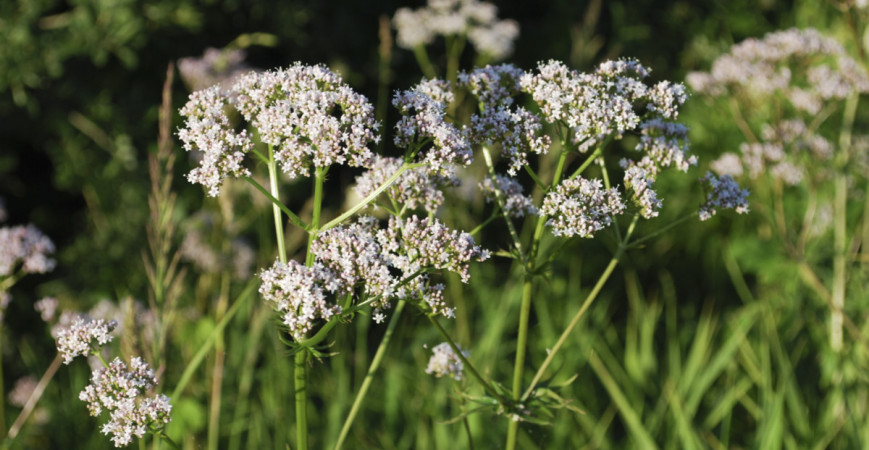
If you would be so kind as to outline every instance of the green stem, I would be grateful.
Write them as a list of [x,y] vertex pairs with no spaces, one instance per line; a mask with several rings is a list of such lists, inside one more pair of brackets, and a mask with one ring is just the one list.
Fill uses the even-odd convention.
[[318,233],[322,209],[323,191],[323,186],[325,178],[327,172],[327,168],[317,167],[315,171],[313,210],[312,214],[311,229],[309,233],[308,238],[306,257],[306,266],[312,266],[314,261],[314,254],[309,250]]
[[486,392],[501,404],[508,404],[509,400],[505,398],[496,391],[479,373],[470,361],[465,356],[461,350],[451,337],[446,331],[432,315],[427,314],[427,316],[430,321],[444,338],[453,350],[456,355],[462,362],[464,366],[478,382],[480,382]]
[[346,418],[334,448],[337,450],[341,448],[349,432],[361,405],[374,378],[374,374],[378,369],[385,355],[395,329],[398,323],[406,303],[404,300],[400,300],[397,305],[393,313],[384,335],[372,360],[363,382],[359,389],[349,412]]
[[506,211],[505,205],[505,201],[499,187],[489,149],[485,146],[482,146],[482,152],[488,169],[490,180],[491,179],[496,201],[501,211],[506,223],[509,233],[523,264],[527,264],[527,259],[522,247],[520,239],[510,218]]
[[625,243],[631,236],[635,228],[639,216],[637,215],[633,219],[626,232],[625,237],[599,279],[571,321],[562,333],[555,345],[554,345],[536,373],[531,383],[521,397],[522,401],[527,400],[551,363],[558,352],[584,315],[602,289],[608,279],[619,262],[626,248]]
[[[514,366],[512,390],[512,398],[514,405],[519,404],[525,365],[525,358],[528,336],[528,326],[530,315],[533,278],[531,274],[526,274],[524,278],[522,301],[521,305],[519,326]],[[508,416],[509,421],[506,448],[509,450],[515,449],[517,444],[519,425],[517,418]]]
[[363,199],[361,202],[331,221],[320,227],[318,231],[324,231],[334,227],[342,223],[348,218],[372,202],[384,191],[388,188],[406,171],[425,166],[425,163],[405,163],[380,186]]
[[182,448],[167,435],[163,432],[159,433],[159,437],[168,443],[172,448],[180,450]]
[[274,148],[269,144],[269,162],[268,166],[271,194],[272,202],[272,206],[278,251],[279,260],[283,264],[287,263],[286,247],[284,237],[284,227],[281,218],[281,208],[277,205],[280,205],[277,172],[277,164],[274,157]]
[[247,176],[242,177],[250,184],[269,199],[273,205],[278,207],[288,218],[293,224],[307,231],[310,226],[303,221],[294,213],[284,205],[267,190],[253,179]]
[[307,450],[308,446],[307,417],[307,362],[308,352],[303,349],[295,355],[294,367],[295,395],[296,425],[297,425],[296,434],[296,448],[299,450]]
[[570,175],[569,179],[574,179],[579,176],[595,161],[598,156],[602,155],[603,146],[599,147],[591,154],[588,157],[579,168]]
[[423,73],[427,78],[432,79],[437,78],[437,73],[428,56],[425,46],[421,44],[415,47],[413,51],[416,59]]
[[628,250],[629,249],[634,248],[647,241],[666,232],[692,217],[696,217],[696,213],[690,213],[679,218],[662,227],[651,233],[633,241],[625,245]]

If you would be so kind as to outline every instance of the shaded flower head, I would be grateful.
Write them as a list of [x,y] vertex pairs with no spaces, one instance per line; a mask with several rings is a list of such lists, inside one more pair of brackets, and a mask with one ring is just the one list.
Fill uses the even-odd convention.
[[490,202],[495,200],[496,195],[500,195],[503,201],[504,214],[517,218],[527,215],[537,215],[537,209],[534,205],[531,198],[523,194],[524,189],[519,182],[512,178],[501,175],[496,175],[494,183],[491,178],[486,178],[480,183],[480,187],[486,197],[486,201]]
[[[459,357],[448,343],[444,342],[434,347],[426,369],[426,373],[433,375],[438,378],[445,376],[452,376],[456,381],[463,379],[463,363]],[[464,356],[469,356],[469,352],[463,351]]]
[[734,209],[738,214],[743,214],[749,212],[748,197],[749,193],[747,189],[743,189],[728,175],[724,175],[719,178],[715,177],[711,172],[707,172],[705,176],[700,181],[706,193],[706,200],[700,209],[699,216],[701,221],[707,220],[716,214],[717,208]]
[[625,207],[616,188],[604,189],[600,180],[590,180],[579,177],[562,181],[556,188],[545,196],[540,213],[550,217],[546,224],[553,228],[553,235],[571,237],[576,235],[587,238],[592,237],[594,233],[610,225],[614,216],[623,212]]
[[55,251],[54,243],[33,225],[5,227],[0,228],[0,276],[8,276],[19,267],[25,273],[45,273],[52,270],[55,266],[55,261],[48,256]]

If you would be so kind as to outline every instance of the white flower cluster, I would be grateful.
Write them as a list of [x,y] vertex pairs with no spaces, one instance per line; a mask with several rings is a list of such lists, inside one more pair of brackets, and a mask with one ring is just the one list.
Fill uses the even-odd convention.
[[511,217],[518,218],[528,215],[537,215],[537,209],[534,205],[531,198],[523,194],[524,189],[520,183],[511,177],[496,174],[494,183],[491,178],[484,179],[479,186],[485,195],[487,203],[495,200],[496,191],[499,192],[504,202],[504,214]]
[[484,109],[501,105],[509,105],[514,102],[513,97],[522,91],[520,81],[525,72],[511,64],[501,64],[493,66],[488,65],[482,68],[478,68],[470,72],[460,72],[457,77],[458,83],[466,88],[479,99]]
[[28,375],[17,379],[13,388],[8,394],[7,398],[10,404],[19,408],[23,408],[34,392],[38,384],[37,380],[33,375]]
[[707,172],[706,174],[700,181],[707,193],[706,198],[706,202],[701,206],[699,214],[700,220],[704,221],[709,219],[716,214],[716,208],[734,209],[737,213],[742,214],[749,212],[748,199],[749,192],[745,189],[741,189],[731,176],[725,175],[720,178],[716,178],[711,172]]
[[129,369],[121,359],[115,358],[108,367],[94,371],[90,384],[80,393],[79,398],[88,404],[89,413],[93,416],[98,416],[104,411],[109,412],[109,421],[100,428],[104,434],[112,436],[112,441],[116,447],[122,447],[132,442],[133,435],[141,439],[149,430],[159,429],[170,422],[171,405],[167,396],[160,394],[149,398],[148,392],[157,386],[157,380],[147,363],[137,357],[131,360]]
[[306,66],[298,63],[288,68],[272,72],[250,73],[240,78],[229,91],[223,91],[217,86],[193,93],[181,113],[186,119],[185,126],[178,132],[186,151],[198,150],[204,153],[201,164],[188,175],[190,182],[206,185],[210,196],[217,196],[222,180],[227,177],[249,176],[250,172],[242,165],[244,155],[254,147],[247,131],[234,132],[225,108],[233,105],[249,123],[253,125],[262,141],[274,147],[275,157],[283,172],[290,178],[309,175],[311,167],[327,167],[333,164],[347,164],[351,166],[367,166],[373,155],[367,146],[379,140],[373,106],[362,96],[343,83],[342,78],[323,66]]
[[276,261],[272,267],[263,271],[260,275],[262,282],[259,292],[270,306],[282,316],[283,323],[296,341],[304,339],[317,320],[329,320],[332,316],[341,312],[341,306],[331,305],[328,300],[328,293],[334,294],[343,288],[336,274],[319,263],[308,267],[291,260],[286,264]]
[[55,266],[55,261],[47,256],[54,252],[55,248],[51,240],[33,225],[22,226],[0,227],[0,277],[10,275],[20,266],[21,271],[25,273],[45,273],[52,270]]
[[[457,186],[459,181],[454,172],[448,168],[441,173],[431,173],[424,168],[416,168],[404,172],[386,191],[387,195],[399,204],[411,209],[422,208],[428,212],[435,212],[443,202],[444,196],[442,189],[449,186]],[[402,166],[402,160],[398,158],[376,156],[369,170],[356,178],[355,192],[361,197],[366,197],[380,186]]]
[[392,103],[398,109],[402,116],[396,125],[395,145],[401,148],[409,148],[431,142],[431,146],[425,153],[423,161],[427,163],[430,171],[436,173],[447,174],[453,165],[467,166],[472,162],[472,152],[471,145],[464,132],[446,120],[446,108],[452,97],[448,81],[434,80],[425,80],[409,90],[396,92]]
[[[463,363],[459,357],[448,343],[444,342],[436,346],[432,349],[433,354],[430,358],[425,373],[433,375],[438,378],[445,376],[452,376],[456,381],[463,379]],[[468,352],[462,351],[465,357],[469,356]]]
[[46,297],[34,303],[34,309],[39,312],[41,317],[43,321],[48,322],[52,321],[55,317],[58,305],[58,299],[51,297]]
[[764,124],[761,134],[762,142],[742,143],[740,147],[740,154],[725,153],[710,165],[717,174],[739,177],[745,174],[752,180],[768,175],[788,185],[794,186],[802,182],[808,172],[820,177],[825,177],[828,173],[824,166],[819,167],[817,163],[831,161],[833,154],[833,145],[826,139],[808,128],[802,119],[783,120],[775,125]]
[[283,322],[296,340],[302,340],[318,320],[328,320],[343,310],[334,303],[334,296],[363,295],[368,298],[375,298],[371,305],[375,310],[375,316],[380,322],[385,318],[381,310],[388,307],[391,299],[417,300],[421,306],[427,305],[428,312],[449,317],[453,316],[452,308],[447,307],[442,294],[443,286],[430,284],[428,272],[434,270],[448,270],[458,273],[466,283],[469,277],[468,265],[471,260],[483,261],[488,257],[488,252],[475,245],[470,235],[450,230],[435,219],[420,219],[414,216],[406,220],[391,218],[387,229],[379,229],[373,217],[361,217],[354,223],[333,228],[320,233],[311,245],[311,252],[317,257],[311,268],[292,261],[285,265],[278,262],[260,274],[263,283],[259,291],[271,306],[282,315]]
[[56,337],[58,350],[63,358],[64,364],[68,364],[77,356],[87,356],[113,339],[112,332],[117,326],[117,322],[100,319],[92,319],[82,316],[77,316],[69,326],[59,327]]
[[219,84],[222,88],[230,88],[232,84],[237,78],[251,70],[244,62],[246,55],[243,49],[220,49],[208,47],[201,57],[193,57],[181,58],[178,62],[178,71],[191,90],[195,91]]
[[767,34],[763,39],[748,39],[732,47],[728,53],[716,59],[709,73],[693,72],[688,75],[687,81],[696,91],[715,96],[730,95],[741,92],[753,97],[762,97],[782,92],[796,110],[815,115],[821,110],[825,101],[843,99],[855,93],[869,92],[869,77],[864,69],[848,55],[839,43],[813,29],[791,29]]
[[604,189],[600,180],[596,179],[592,180],[578,178],[565,180],[558,185],[555,190],[548,193],[544,198],[540,213],[551,218],[546,222],[553,230],[554,235],[567,237],[578,236],[586,238],[593,237],[594,233],[610,225],[614,216],[623,212],[625,207],[616,188]]
[[497,20],[497,7],[490,3],[473,0],[429,0],[427,6],[414,10],[407,8],[401,8],[396,11],[393,22],[398,32],[397,42],[400,47],[410,49],[431,43],[436,36],[466,35],[477,51],[486,55],[495,60],[500,60],[510,55],[513,50],[513,42],[519,34],[518,24],[511,20]]

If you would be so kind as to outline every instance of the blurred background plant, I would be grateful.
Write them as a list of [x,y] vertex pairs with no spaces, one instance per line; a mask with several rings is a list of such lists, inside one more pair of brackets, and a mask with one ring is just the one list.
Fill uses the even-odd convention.
[[[0,2],[0,197],[4,197],[7,225],[33,223],[56,244],[56,270],[23,278],[11,288],[2,331],[3,387],[11,395],[4,405],[7,424],[20,414],[25,388],[51,369],[56,353],[49,329],[32,304],[46,296],[56,297],[60,309],[87,311],[105,298],[114,305],[149,304],[149,277],[140,255],[148,250],[149,197],[154,191],[148,172],[148,155],[158,154],[158,112],[167,63],[190,57],[215,58],[215,72],[231,72],[236,63],[259,68],[285,67],[296,61],[327,64],[358,91],[384,104],[392,90],[409,88],[421,78],[413,52],[396,47],[389,21],[400,7],[421,8],[422,2],[133,1],[15,1]],[[782,246],[783,237],[757,204],[754,215],[714,219],[687,232],[682,228],[647,242],[647,250],[626,260],[568,343],[581,350],[565,360],[552,384],[579,377],[559,393],[583,413],[559,409],[549,426],[532,426],[520,435],[520,446],[562,448],[684,447],[857,448],[868,446],[866,320],[866,152],[860,132],[854,132],[848,166],[833,165],[834,174],[846,174],[845,253],[828,229],[808,227],[815,246],[806,245],[806,258],[831,296],[843,254],[846,278],[841,349],[831,343],[830,315],[837,311],[800,277],[799,262]],[[175,230],[155,255],[186,271],[177,288],[173,325],[166,330],[166,348],[148,356],[163,389],[175,389],[170,436],[185,445],[230,448],[283,448],[291,435],[292,412],[279,400],[289,398],[291,373],[282,343],[269,323],[269,312],[227,268],[243,259],[242,241],[264,256],[273,238],[265,207],[238,193],[229,205],[203,198],[201,189],[182,180],[194,163],[181,157],[172,165],[161,163],[176,196],[171,214],[158,219]],[[652,79],[683,80],[689,71],[706,71],[735,44],[779,30],[813,27],[840,43],[846,53],[862,65],[867,11],[845,2],[746,0],[704,4],[688,1],[555,1],[498,3],[498,18],[516,21],[520,32],[509,61],[525,70],[553,57],[583,71],[606,59],[631,55],[653,70]],[[394,340],[407,342],[388,351],[367,403],[347,438],[353,446],[380,448],[461,448],[461,407],[447,378],[423,377],[433,347],[443,340],[412,314],[395,329]],[[513,341],[501,338],[515,327],[522,282],[472,267],[473,288],[448,283],[448,295],[455,306],[458,341],[474,343],[474,364],[501,373],[511,372]],[[76,394],[88,383],[89,369],[81,365],[57,372],[10,446],[19,448],[110,448]],[[338,330],[328,368],[310,388],[312,398],[334,398],[308,418],[321,432],[312,447],[332,444],[384,330],[360,315],[353,327]],[[585,286],[607,262],[609,252],[598,242],[551,268],[550,302],[532,311],[533,368],[591,286]],[[693,152],[707,161],[738,149],[745,140],[727,104],[713,106],[696,94],[679,116],[689,124]],[[478,448],[501,445],[503,420],[470,414],[469,425]],[[676,177],[661,181],[664,223],[697,206],[681,204],[686,185]],[[809,199],[806,183],[782,190],[786,221],[802,227]],[[822,225],[825,207],[836,224],[835,204],[824,206],[820,194],[835,198],[835,183],[820,183],[814,224]],[[210,249],[217,272],[184,255],[185,243]],[[838,149],[843,108],[818,130]],[[435,69],[447,69],[447,43],[437,40],[428,51]],[[354,177],[334,171],[334,197],[340,199]],[[174,111],[181,106],[189,91],[178,81],[172,85]],[[476,54],[465,51],[451,65],[470,70]],[[868,119],[861,101],[854,108],[855,131]],[[141,349],[116,341],[126,361]],[[482,213],[483,198],[470,201],[470,214]],[[163,380],[188,380],[179,389]],[[762,121],[748,125],[760,137]],[[822,167],[806,165],[809,177]],[[378,117],[394,122],[385,108]]]

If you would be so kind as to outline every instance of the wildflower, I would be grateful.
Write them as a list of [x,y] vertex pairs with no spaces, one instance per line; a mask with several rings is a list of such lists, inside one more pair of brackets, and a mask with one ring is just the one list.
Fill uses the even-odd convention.
[[57,309],[58,303],[57,299],[52,297],[46,297],[34,303],[34,309],[40,313],[42,320],[46,322],[50,322],[54,317]]
[[229,101],[227,94],[218,86],[212,87],[192,93],[187,104],[179,111],[185,119],[185,124],[178,134],[186,151],[199,151],[203,153],[200,165],[192,170],[187,177],[191,183],[204,185],[208,190],[208,195],[213,197],[218,195],[223,178],[249,176],[251,172],[242,165],[244,154],[253,149],[253,143],[247,131],[234,132],[225,111]]
[[281,315],[283,324],[287,326],[290,333],[296,341],[304,339],[317,320],[328,320],[333,316],[341,313],[341,307],[328,302],[328,293],[335,293],[348,288],[340,283],[340,277],[320,263],[316,263],[311,267],[307,267],[292,260],[285,264],[276,261],[272,267],[260,273],[262,284],[259,291],[267,303]]
[[510,165],[507,171],[511,176],[515,176],[520,168],[528,163],[527,155],[530,151],[539,154],[546,153],[551,141],[548,135],[543,134],[543,127],[538,117],[524,108],[519,107],[512,110],[505,105],[483,110],[480,114],[476,114],[471,117],[471,135],[474,142],[489,145],[499,142],[504,155],[510,159]]
[[[426,370],[426,374],[431,374],[438,378],[445,376],[451,376],[458,381],[463,378],[463,363],[459,357],[448,343],[444,342],[436,346],[432,350],[433,353],[429,360]],[[461,351],[465,357],[469,356],[469,352]]]
[[[442,174],[436,173],[431,173],[423,168],[417,168],[405,171],[386,191],[389,197],[409,209],[423,208],[428,212],[435,212],[444,200],[443,188],[449,186],[457,186],[459,181],[451,167],[446,167]],[[369,170],[356,178],[355,192],[361,197],[366,197],[380,186],[402,166],[402,160],[398,158],[382,157],[376,156]]]
[[54,269],[55,263],[48,255],[54,252],[55,248],[51,240],[33,225],[5,227],[0,228],[0,276],[6,276],[11,275],[18,265],[24,273],[45,273]]
[[392,102],[402,115],[396,126],[395,145],[401,148],[413,148],[430,140],[432,145],[425,153],[423,161],[428,164],[429,172],[445,175],[453,165],[467,166],[472,162],[472,152],[469,141],[463,132],[445,120],[447,101],[452,99],[452,94],[446,91],[444,82],[437,80],[425,80],[412,89],[396,93]]
[[640,207],[640,213],[646,219],[658,216],[658,209],[662,207],[662,202],[658,199],[657,194],[652,188],[654,179],[650,174],[649,171],[638,165],[629,165],[624,174],[625,188],[633,191],[632,199],[636,205]]
[[504,214],[511,217],[518,218],[528,215],[537,215],[537,209],[534,205],[530,197],[523,195],[523,189],[522,185],[512,178],[501,175],[496,175],[494,183],[491,178],[486,178],[479,184],[486,197],[487,203],[494,200],[496,191],[500,193],[504,201],[503,210]]
[[522,91],[520,81],[524,74],[522,70],[511,64],[501,64],[495,66],[487,65],[482,68],[478,68],[470,72],[460,72],[457,77],[458,83],[466,88],[479,99],[484,108],[495,107],[501,105],[509,105],[514,102],[513,97]]
[[91,382],[79,395],[80,399],[88,404],[88,410],[92,416],[98,416],[104,411],[109,412],[109,421],[102,426],[101,430],[104,434],[112,436],[112,441],[117,448],[132,443],[133,435],[141,439],[147,431],[163,428],[170,420],[171,405],[167,396],[161,394],[151,397],[147,396],[148,392],[157,386],[157,380],[147,363],[135,356],[130,362],[129,367],[117,357],[106,367],[93,372]]
[[117,321],[111,321],[108,322],[102,319],[91,320],[85,317],[80,316],[75,318],[71,324],[67,327],[59,328],[57,332],[57,344],[58,350],[63,358],[64,364],[68,364],[77,356],[86,356],[108,343],[113,339],[111,333],[117,326]]
[[274,147],[275,157],[284,173],[291,179],[300,176],[309,176],[311,167],[327,167],[333,164],[346,164],[356,167],[366,167],[374,154],[367,148],[368,144],[379,140],[373,107],[364,96],[356,92],[344,83],[340,76],[321,65],[308,66],[297,63],[286,69],[245,75],[233,86],[234,104],[247,121],[255,127],[262,141]]
[[401,7],[396,12],[393,22],[398,32],[397,43],[402,48],[413,49],[421,45],[430,44],[436,36],[467,35],[469,40],[478,52],[486,55],[495,60],[503,59],[512,53],[513,43],[519,32],[518,24],[511,20],[497,20],[497,9],[493,4],[474,0],[429,0],[427,6],[416,10]]
[[544,198],[540,213],[551,218],[546,222],[553,230],[553,235],[571,237],[577,235],[581,237],[590,238],[596,232],[610,225],[614,215],[622,213],[625,207],[616,188],[612,188],[608,190],[604,189],[600,180],[589,180],[580,177],[562,181],[555,190],[548,193]]
[[741,188],[729,175],[724,175],[720,178],[716,178],[711,172],[707,172],[705,176],[700,181],[707,193],[706,198],[706,202],[701,206],[699,214],[701,222],[707,220],[716,214],[716,208],[720,208],[735,209],[736,213],[743,214],[749,212],[748,199],[749,191]]
[[208,47],[201,57],[193,57],[181,58],[178,62],[178,69],[182,77],[193,92],[214,85],[219,85],[224,89],[230,88],[233,82],[243,74],[249,72],[250,68],[244,62],[246,55],[243,49],[220,49]]
[[29,375],[17,379],[13,388],[9,393],[7,397],[11,405],[21,408],[23,408],[32,395],[36,388],[38,383],[36,377]]

